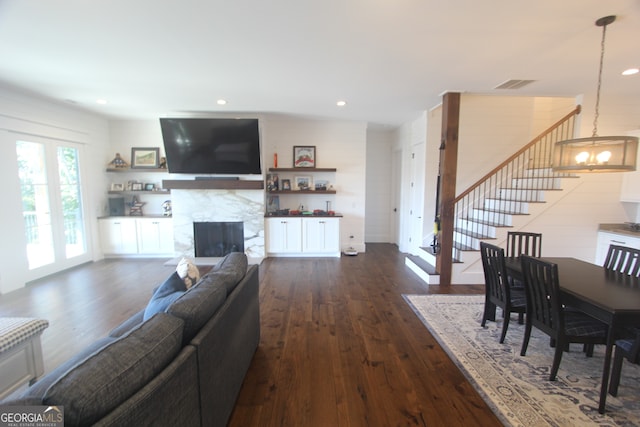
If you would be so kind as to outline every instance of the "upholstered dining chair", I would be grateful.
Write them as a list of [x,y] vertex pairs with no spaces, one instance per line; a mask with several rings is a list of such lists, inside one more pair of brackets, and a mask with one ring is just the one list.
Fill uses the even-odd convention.
[[504,342],[510,319],[511,313],[520,313],[519,321],[522,323],[522,315],[526,309],[526,304],[524,290],[520,289],[512,289],[510,285],[506,270],[505,262],[504,249],[499,247],[485,242],[480,242],[482,261],[485,279],[485,307],[481,326],[484,327],[487,321],[494,311],[496,307],[501,307],[503,314],[503,325],[500,340],[500,344]]
[[623,362],[625,358],[630,362],[636,364],[640,364],[640,330],[635,330],[635,337],[616,340],[615,345],[615,350],[609,388],[609,393],[614,396],[617,396]]
[[568,350],[569,343],[582,343],[588,357],[593,356],[593,348],[595,344],[605,344],[608,330],[607,325],[577,310],[567,310],[562,303],[559,285],[558,269],[556,264],[533,257],[525,255],[520,257],[526,294],[527,312],[521,356],[525,356],[530,338],[532,327],[535,327],[550,337],[555,346],[554,357],[549,377],[551,381],[555,381],[564,349]]
[[631,276],[640,277],[640,250],[638,249],[617,245],[610,245],[604,262],[603,267],[607,269]]
[[541,257],[541,251],[542,233],[525,232],[514,232],[507,232],[507,244],[506,257],[518,257],[523,254],[534,257]]

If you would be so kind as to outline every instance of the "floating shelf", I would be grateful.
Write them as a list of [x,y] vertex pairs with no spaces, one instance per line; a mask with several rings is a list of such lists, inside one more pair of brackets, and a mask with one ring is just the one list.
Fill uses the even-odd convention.
[[279,190],[275,191],[269,191],[268,194],[323,194],[336,194],[336,190]]
[[165,168],[107,168],[106,170],[107,172],[126,173],[138,173],[157,172],[168,173],[168,170]]
[[269,168],[270,173],[271,172],[297,172],[301,173],[314,172],[335,172],[338,170],[335,168]]
[[244,180],[211,179],[213,180],[204,179],[202,180],[163,180],[162,187],[166,189],[185,189],[189,190],[218,189],[233,189],[256,190],[264,189],[264,181]]
[[170,191],[166,189],[161,189],[163,190],[134,190],[112,191],[108,191],[108,194],[160,194],[170,194]]

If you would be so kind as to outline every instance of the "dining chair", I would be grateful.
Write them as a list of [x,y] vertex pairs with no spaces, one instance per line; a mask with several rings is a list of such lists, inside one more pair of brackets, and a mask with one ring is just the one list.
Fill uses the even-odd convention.
[[526,294],[527,311],[521,356],[525,356],[533,326],[550,336],[552,344],[555,343],[554,357],[549,377],[550,382],[555,380],[564,350],[568,350],[570,343],[582,343],[588,357],[593,356],[593,348],[595,344],[605,344],[607,336],[607,325],[578,310],[567,310],[562,303],[559,285],[558,269],[556,264],[533,257],[525,255],[520,257]]
[[507,244],[506,257],[518,257],[522,254],[534,257],[541,257],[541,251],[542,233],[525,232],[510,232],[507,233]]
[[610,245],[604,262],[603,267],[607,269],[631,276],[640,277],[640,250],[638,249],[617,245]]
[[615,345],[615,350],[611,374],[609,389],[609,393],[613,396],[617,396],[621,375],[622,365],[625,358],[630,362],[636,364],[640,364],[640,330],[637,329],[633,331],[635,336],[627,338],[616,340]]
[[499,247],[485,242],[480,242],[482,261],[485,279],[485,306],[481,326],[484,327],[487,321],[495,311],[496,306],[501,308],[503,313],[503,322],[500,343],[504,342],[510,319],[511,313],[520,313],[519,321],[522,323],[522,315],[526,309],[526,298],[523,289],[514,289],[510,286],[508,276],[506,271],[504,249]]

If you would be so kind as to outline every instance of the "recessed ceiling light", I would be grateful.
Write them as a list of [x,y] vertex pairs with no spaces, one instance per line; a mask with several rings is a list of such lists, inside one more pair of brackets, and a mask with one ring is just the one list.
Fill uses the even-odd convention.
[[347,102],[343,100],[340,100],[336,102],[336,105],[340,107],[346,106]]
[[227,103],[228,102],[224,99],[218,99],[217,102],[218,105],[226,105]]
[[632,75],[636,74],[640,72],[640,69],[636,68],[631,68],[622,72],[622,75],[629,76],[627,75]]
[[96,102],[98,104],[103,105],[107,104],[107,100],[103,99],[97,99]]

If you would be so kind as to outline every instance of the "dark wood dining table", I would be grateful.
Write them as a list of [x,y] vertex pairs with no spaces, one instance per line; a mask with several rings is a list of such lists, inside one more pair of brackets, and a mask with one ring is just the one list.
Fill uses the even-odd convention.
[[[609,329],[604,360],[599,405],[599,412],[604,413],[605,409],[612,356],[612,352],[616,339],[626,327],[640,325],[640,282],[638,278],[625,275],[608,270],[601,266],[573,258],[559,257],[542,257],[541,259],[557,264],[561,296],[564,304],[578,309],[607,324]],[[506,258],[507,273],[516,278],[522,279],[522,271],[519,258]]]

